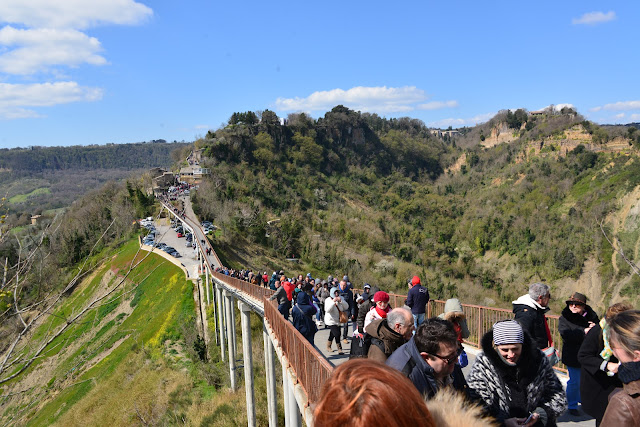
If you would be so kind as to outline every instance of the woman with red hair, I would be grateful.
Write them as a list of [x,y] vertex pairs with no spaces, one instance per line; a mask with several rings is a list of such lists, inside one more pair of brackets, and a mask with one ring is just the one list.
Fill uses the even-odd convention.
[[382,425],[386,427],[418,425],[429,427],[435,424],[423,398],[412,383],[399,372],[380,363],[364,359],[353,359],[338,366],[323,386],[321,399],[314,411],[314,426],[319,427],[331,427],[344,425],[355,426],[367,426]]

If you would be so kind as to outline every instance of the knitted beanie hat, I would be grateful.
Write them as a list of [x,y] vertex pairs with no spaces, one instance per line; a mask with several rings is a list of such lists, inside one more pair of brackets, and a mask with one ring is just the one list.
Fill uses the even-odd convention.
[[521,326],[516,320],[506,320],[495,323],[493,327],[493,341],[496,346],[510,344],[522,344],[524,341],[524,334]]
[[383,291],[379,291],[374,294],[374,302],[389,302],[389,294]]

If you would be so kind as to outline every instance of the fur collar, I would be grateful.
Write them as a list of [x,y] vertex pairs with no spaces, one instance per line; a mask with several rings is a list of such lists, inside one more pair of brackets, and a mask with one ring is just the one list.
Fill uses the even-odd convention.
[[[515,367],[517,371],[518,376],[523,379],[527,378],[529,382],[533,380],[537,372],[540,361],[543,356],[541,352],[533,344],[530,335],[524,330],[524,341],[521,355]],[[493,330],[489,330],[483,337],[481,341],[482,348],[486,356],[491,362],[500,375],[503,377],[513,371],[514,367],[509,366],[505,364],[493,345]]]
[[588,322],[590,321],[598,324],[598,316],[588,304],[585,310],[586,315],[574,314],[567,305],[562,311],[561,316],[563,317],[571,323],[585,328],[588,327]]

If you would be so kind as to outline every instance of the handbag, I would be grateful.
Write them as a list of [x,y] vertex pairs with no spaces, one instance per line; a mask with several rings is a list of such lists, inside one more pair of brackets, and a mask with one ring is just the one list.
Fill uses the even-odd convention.
[[339,310],[339,323],[346,323],[348,322],[348,318],[346,312],[344,311]]
[[360,335],[362,334],[354,334],[351,344],[349,359],[360,358],[366,358],[368,354],[368,346],[366,342],[365,343],[365,338]]
[[548,340],[549,346],[541,350],[544,354],[548,361],[550,366],[554,366],[559,363],[560,358],[559,355],[559,351],[554,347],[553,342],[547,320],[546,315],[544,318],[546,332]]

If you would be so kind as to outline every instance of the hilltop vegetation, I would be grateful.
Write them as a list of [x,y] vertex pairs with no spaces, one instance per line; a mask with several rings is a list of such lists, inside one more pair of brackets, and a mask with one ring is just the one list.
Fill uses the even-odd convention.
[[[588,264],[600,283],[583,290],[600,308],[612,297],[633,295],[637,280],[604,239],[599,225],[604,219],[608,232],[629,234],[624,253],[637,255],[637,231],[633,222],[622,219],[627,228],[623,230],[613,228],[620,200],[640,183],[635,133],[623,127],[601,127],[587,121],[570,108],[531,118],[524,110],[501,112],[489,122],[472,129],[462,129],[457,137],[436,137],[420,121],[412,119],[386,119],[337,107],[316,121],[303,114],[290,115],[284,126],[273,112],[235,114],[226,127],[210,132],[195,145],[203,151],[204,163],[212,172],[193,198],[198,214],[219,224],[224,232],[217,240],[222,252],[252,253],[239,257],[261,270],[281,268],[284,257],[297,256],[303,264],[291,268],[320,275],[350,273],[359,285],[368,281],[391,291],[405,292],[407,278],[417,273],[426,277],[435,298],[457,296],[470,303],[505,305],[524,291],[533,280],[546,280],[563,292],[576,285]],[[508,142],[485,147],[484,141],[501,130],[509,133]],[[624,141],[612,150],[607,144],[611,141]],[[573,134],[581,134],[581,141],[573,141]],[[572,148],[560,149],[565,142]]]

